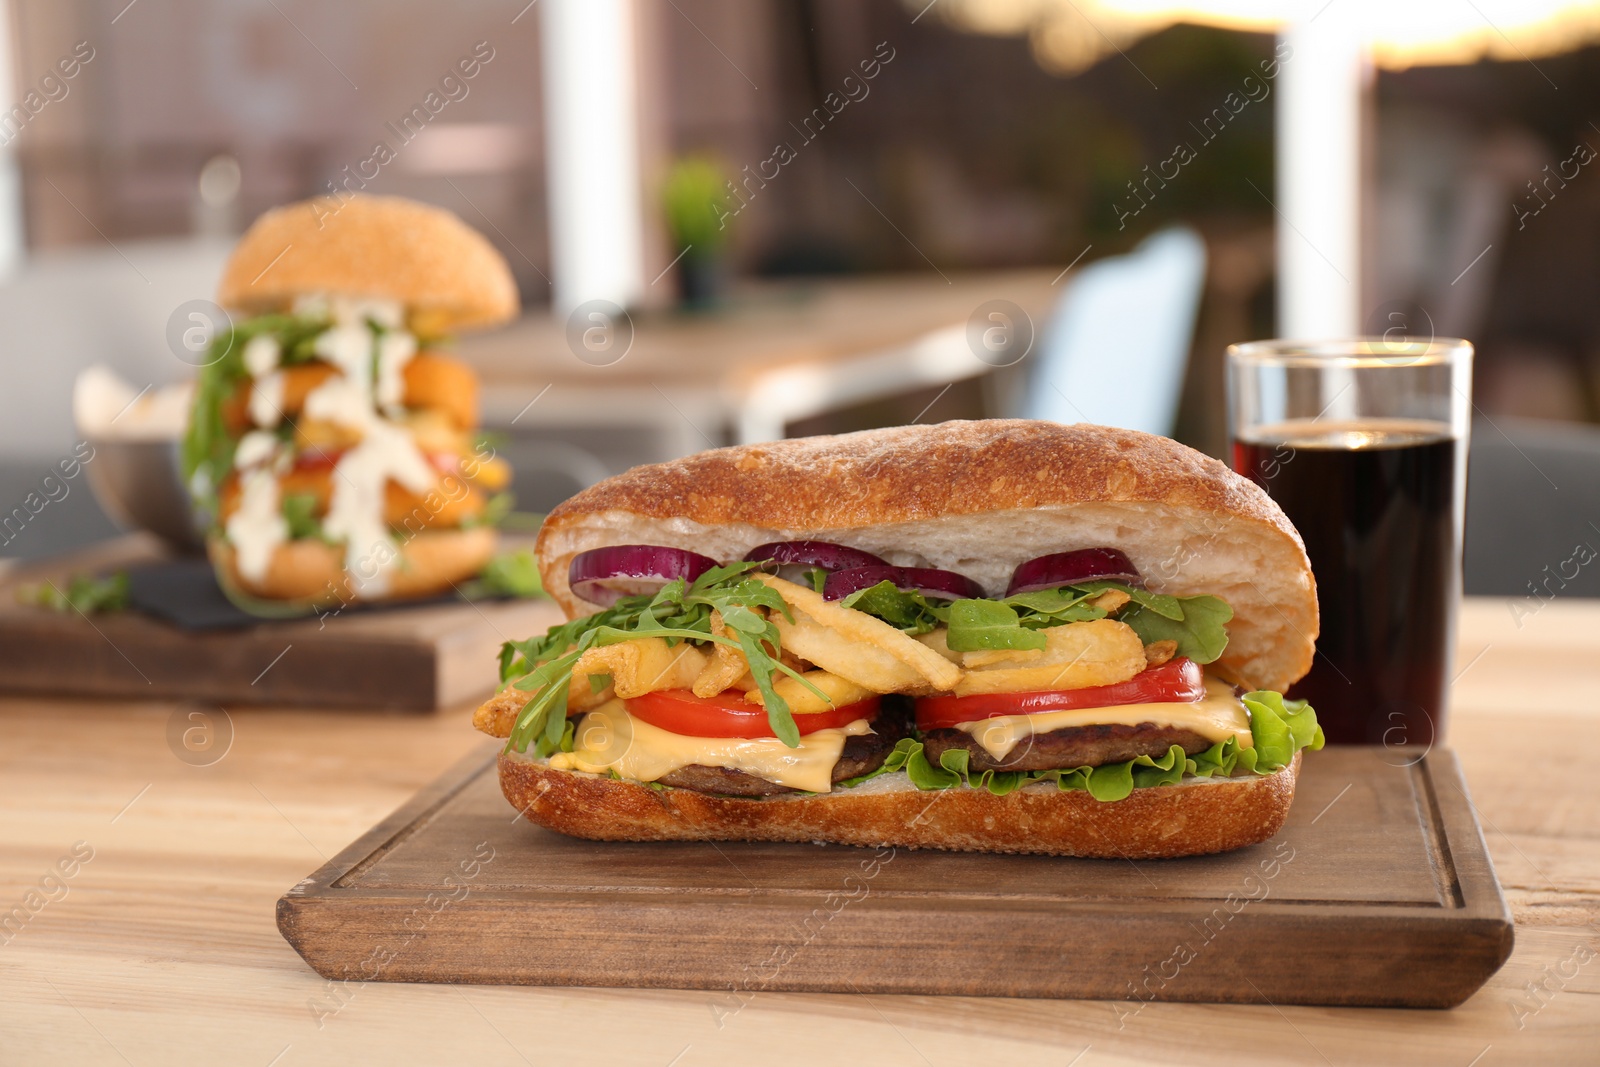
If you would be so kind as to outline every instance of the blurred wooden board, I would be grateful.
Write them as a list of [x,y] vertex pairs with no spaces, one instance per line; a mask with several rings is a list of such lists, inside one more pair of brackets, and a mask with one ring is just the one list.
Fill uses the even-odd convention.
[[289,621],[271,621],[236,630],[189,632],[136,612],[97,614],[58,613],[16,603],[15,586],[48,578],[58,582],[78,571],[103,572],[160,556],[152,540],[133,535],[39,565],[11,567],[0,582],[0,692],[59,696],[189,700],[223,705],[244,704],[301,705],[428,711],[485,696],[497,685],[497,653],[502,642],[541,632],[563,616],[549,601],[442,602]]
[[1392,751],[1351,747],[1308,754],[1288,824],[1274,840],[1230,854],[1170,861],[1099,861],[786,844],[604,843],[562,837],[518,818],[499,792],[492,744],[473,754],[289,892],[278,903],[279,930],[316,971],[331,979],[695,988],[720,991],[730,1014],[757,992],[776,990],[1112,999],[1134,1014],[1147,1000],[1448,1007],[1464,1001],[1500,967],[1512,950],[1513,928],[1453,753],[1435,752],[1408,766]]

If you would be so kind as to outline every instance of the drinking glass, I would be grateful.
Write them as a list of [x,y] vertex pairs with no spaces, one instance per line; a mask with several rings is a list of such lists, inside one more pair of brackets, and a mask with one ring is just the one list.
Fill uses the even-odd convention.
[[1329,743],[1429,746],[1444,734],[1448,687],[1461,589],[1463,528],[1473,348],[1460,339],[1395,339],[1374,337],[1310,342],[1275,340],[1232,345],[1227,354],[1233,469],[1258,483],[1282,508],[1305,542],[1319,593],[1320,631],[1313,668],[1288,694],[1311,701]]

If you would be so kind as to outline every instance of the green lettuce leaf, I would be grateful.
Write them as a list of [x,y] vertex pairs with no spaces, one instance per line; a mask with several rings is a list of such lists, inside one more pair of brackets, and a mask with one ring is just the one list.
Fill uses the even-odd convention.
[[851,787],[882,774],[903,770],[918,789],[933,790],[965,785],[1002,796],[1037,781],[1053,781],[1060,790],[1084,790],[1102,803],[1125,799],[1134,789],[1176,784],[1187,777],[1204,778],[1272,774],[1290,763],[1300,749],[1321,750],[1325,741],[1313,709],[1304,700],[1288,701],[1274,691],[1256,691],[1241,697],[1250,718],[1254,747],[1242,747],[1232,737],[1190,757],[1175,744],[1161,757],[1144,756],[1102,766],[1011,772],[984,771],[974,775],[970,768],[970,753],[964,749],[947,749],[936,767],[927,757],[923,743],[911,737],[900,741],[877,771],[838,783],[840,787]]

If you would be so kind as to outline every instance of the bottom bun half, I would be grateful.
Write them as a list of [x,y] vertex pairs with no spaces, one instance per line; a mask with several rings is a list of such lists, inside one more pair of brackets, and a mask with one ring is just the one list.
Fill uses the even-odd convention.
[[1272,775],[1224,779],[1192,779],[1176,785],[1140,788],[1121,801],[1101,802],[1082,790],[1061,791],[1052,783],[1039,783],[1001,797],[971,786],[924,792],[896,773],[833,794],[748,798],[724,797],[551,768],[545,759],[504,751],[498,761],[499,780],[506,799],[534,823],[561,833],[596,840],[649,841],[782,841],[1007,853],[1032,853],[1089,858],[1170,858],[1221,852],[1265,841],[1282,828],[1293,798],[1301,757]]
[[346,573],[343,548],[309,537],[282,543],[275,549],[262,579],[249,581],[238,571],[235,548],[219,537],[208,540],[208,553],[223,585],[260,599],[319,604],[358,599],[406,599],[440,594],[479,573],[493,556],[499,540],[495,528],[485,526],[466,529],[427,530],[416,534],[398,548],[399,559],[388,572],[388,585],[382,597],[362,596]]

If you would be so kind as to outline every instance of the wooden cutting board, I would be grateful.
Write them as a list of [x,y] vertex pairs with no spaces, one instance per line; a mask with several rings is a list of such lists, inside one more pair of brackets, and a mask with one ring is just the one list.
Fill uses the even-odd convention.
[[53,580],[64,588],[68,574],[104,573],[161,558],[161,550],[146,536],[130,536],[42,564],[8,570],[0,584],[0,692],[69,696],[189,700],[221,705],[262,704],[428,711],[485,696],[497,686],[497,656],[501,642],[542,632],[564,616],[550,601],[443,601],[391,609],[342,612],[322,618],[264,622],[242,628],[194,632],[132,610],[86,617],[17,604],[14,589],[20,584]]
[[711,990],[711,1011],[730,1015],[763,989],[1116,999],[1132,1014],[1149,1000],[1451,1007],[1471,996],[1510,955],[1514,932],[1454,755],[1437,751],[1410,765],[1394,751],[1350,747],[1308,754],[1288,824],[1273,841],[1229,854],[1170,861],[1102,861],[784,844],[602,843],[563,837],[521,820],[499,793],[491,745],[466,759],[278,901],[278,928],[314,969],[330,979],[667,987]]

